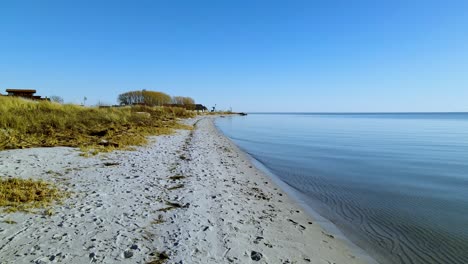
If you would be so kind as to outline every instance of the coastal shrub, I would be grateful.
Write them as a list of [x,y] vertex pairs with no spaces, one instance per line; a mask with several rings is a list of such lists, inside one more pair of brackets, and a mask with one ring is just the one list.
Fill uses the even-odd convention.
[[170,134],[176,129],[191,129],[191,127],[177,122],[181,118],[193,117],[195,113],[182,108],[135,106],[98,108],[100,107],[87,107],[70,104],[61,104],[45,101],[32,101],[20,98],[6,97],[0,97],[0,150],[21,148],[62,146],[79,147],[84,150],[93,150],[93,153],[118,149],[124,149],[130,146],[147,144],[147,136],[152,135]]
[[45,208],[51,205],[53,202],[61,200],[66,194],[60,190],[53,184],[38,180],[13,178],[1,179],[0,177],[0,207],[4,207],[6,212],[24,211],[28,211],[32,209]]

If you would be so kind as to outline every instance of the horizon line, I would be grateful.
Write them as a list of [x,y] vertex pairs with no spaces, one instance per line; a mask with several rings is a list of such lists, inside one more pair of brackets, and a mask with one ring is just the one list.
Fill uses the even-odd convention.
[[468,111],[419,111],[397,112],[269,112],[263,111],[261,112],[248,112],[246,113],[253,114],[468,114]]

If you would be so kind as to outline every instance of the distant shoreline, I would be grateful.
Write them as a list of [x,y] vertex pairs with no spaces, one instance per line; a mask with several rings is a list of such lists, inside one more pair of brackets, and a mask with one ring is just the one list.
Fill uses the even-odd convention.
[[455,114],[468,114],[468,111],[464,112],[246,112],[249,114],[272,114],[283,115],[294,114],[315,115],[385,115],[390,114],[388,115],[395,114],[395,115],[402,114]]

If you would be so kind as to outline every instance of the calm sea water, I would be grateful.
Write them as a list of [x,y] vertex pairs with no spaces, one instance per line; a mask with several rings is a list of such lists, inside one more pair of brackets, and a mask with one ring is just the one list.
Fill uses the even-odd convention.
[[468,263],[468,113],[424,114],[252,114],[245,117],[230,117],[217,119],[217,126],[239,146],[264,165],[282,181],[307,198],[307,203],[317,212],[335,224],[347,237],[381,263]]

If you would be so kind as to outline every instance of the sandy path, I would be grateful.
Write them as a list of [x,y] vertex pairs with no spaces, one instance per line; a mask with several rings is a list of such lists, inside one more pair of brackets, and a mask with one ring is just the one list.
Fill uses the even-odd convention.
[[[163,251],[170,256],[169,263],[365,263],[350,251],[344,242],[326,233],[273,183],[250,163],[249,159],[228,140],[217,131],[213,124],[213,117],[187,120],[191,124],[198,122],[194,131],[178,131],[175,135],[157,137],[154,143],[130,152],[119,151],[90,158],[81,158],[76,150],[68,148],[47,148],[5,151],[0,152],[0,176],[33,177],[54,181],[74,193],[64,204],[54,206],[54,215],[14,213],[0,215],[0,263],[146,263]],[[4,220],[13,220],[18,224],[6,224]],[[171,179],[176,174],[186,178]]]

